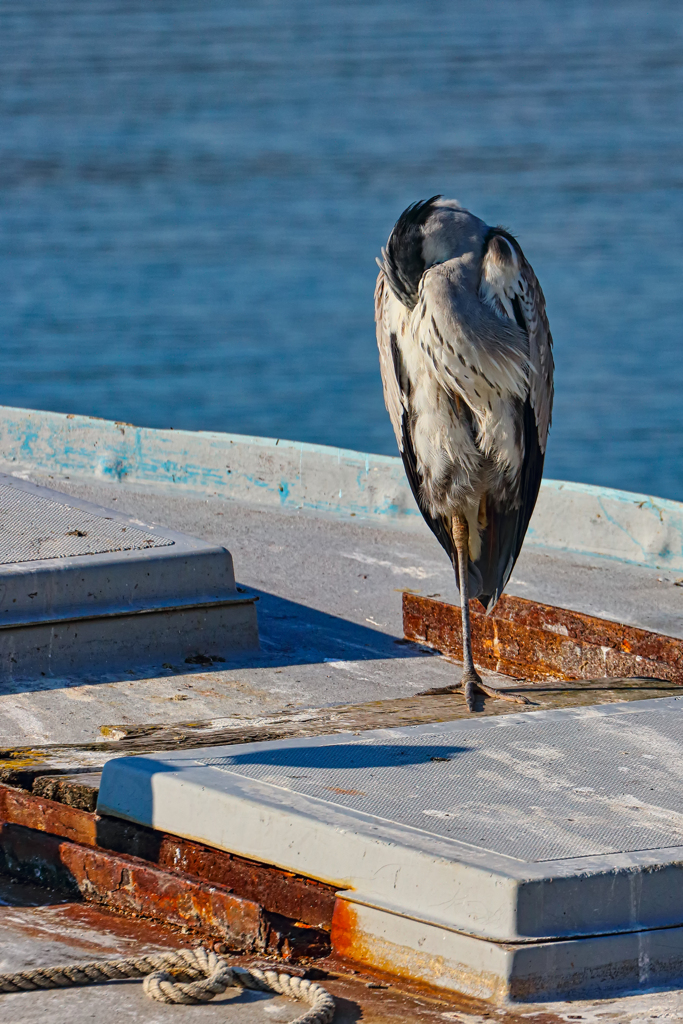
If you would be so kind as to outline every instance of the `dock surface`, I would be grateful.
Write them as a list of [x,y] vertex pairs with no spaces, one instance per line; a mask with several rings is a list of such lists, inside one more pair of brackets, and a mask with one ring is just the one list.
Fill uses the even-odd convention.
[[[3,684],[0,693],[0,741],[7,763],[31,766],[56,757],[61,767],[99,768],[106,758],[155,747],[191,746],[449,721],[468,716],[459,694],[421,696],[425,692],[455,684],[460,667],[439,654],[403,640],[401,601],[404,590],[457,603],[457,593],[446,556],[426,528],[405,519],[264,503],[253,488],[241,497],[228,497],[220,486],[192,486],[90,473],[62,462],[51,471],[42,459],[0,462],[0,470],[227,548],[233,555],[237,585],[257,595],[261,653],[223,665],[167,664],[151,679],[132,670],[115,678],[51,678]],[[512,594],[683,638],[683,575],[676,552],[661,561],[647,551],[641,563],[527,542],[507,590]],[[683,1018],[683,994],[644,992],[616,999],[497,1008],[461,997],[415,990],[332,962],[330,988],[343,998],[339,1021],[459,1021],[476,1024],[492,1018],[503,1022],[618,1021],[633,1024]],[[18,882],[7,882],[0,894],[0,927],[3,937],[0,970],[173,946],[190,939],[174,930],[125,918]],[[245,999],[201,1009],[166,1009],[147,1002],[138,984],[113,985],[105,994],[90,990],[5,996],[16,1023],[91,1020],[96,1005],[118,1019],[162,1021],[171,1011],[178,1020],[219,1019],[250,1022],[266,1015],[287,1022],[298,1012],[279,1000]],[[528,688],[537,710],[674,695],[675,684],[604,682],[550,688],[536,683]],[[489,700],[479,706],[478,715],[515,714],[519,707]],[[510,679],[486,674],[495,685],[510,685]]]
[[[171,665],[155,678],[94,679],[85,681],[38,679],[33,686],[5,684],[0,699],[0,746],[9,748],[33,744],[91,743],[112,736],[111,729],[210,720],[225,726],[254,725],[284,712],[412,697],[421,691],[455,684],[459,667],[417,646],[403,643],[401,600],[404,589],[458,603],[452,571],[444,552],[428,531],[407,532],[390,523],[384,528],[303,510],[275,510],[209,496],[174,493],[172,487],[158,489],[33,472],[29,477],[35,482],[228,547],[233,557],[238,585],[257,593],[261,651],[258,657],[232,663],[226,670],[197,671],[197,666]],[[526,544],[507,590],[511,593],[683,638],[683,590],[680,573],[597,557],[557,551]]]

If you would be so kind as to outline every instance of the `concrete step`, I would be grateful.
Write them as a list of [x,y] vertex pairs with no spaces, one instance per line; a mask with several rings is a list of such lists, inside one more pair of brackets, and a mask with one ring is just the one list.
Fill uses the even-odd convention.
[[172,662],[218,668],[229,655],[258,650],[258,635],[254,597],[236,588],[231,553],[224,548],[6,474],[0,474],[0,683],[45,677],[98,678],[105,674],[137,673]]
[[683,793],[680,782],[683,747],[683,697],[518,714],[360,733],[203,749],[112,760],[104,766],[97,810],[318,879],[339,889],[332,934],[333,947],[368,964],[454,990],[494,999],[575,996],[597,986],[617,991],[647,979],[650,984],[666,984],[683,968]]

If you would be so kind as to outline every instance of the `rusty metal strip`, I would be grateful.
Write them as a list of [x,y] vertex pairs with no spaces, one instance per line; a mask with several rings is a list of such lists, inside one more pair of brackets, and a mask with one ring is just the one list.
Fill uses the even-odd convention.
[[51,834],[76,842],[90,846],[97,846],[97,816],[61,803],[27,793],[22,790],[0,784],[0,821],[22,825],[32,829]]
[[232,949],[247,952],[277,953],[283,958],[326,954],[329,950],[329,935],[321,930],[293,925],[291,921],[266,911],[256,902],[233,894],[226,886],[207,883],[180,873],[163,870],[137,858],[84,845],[16,824],[0,823],[0,872],[69,893],[118,913],[161,922],[219,939]]
[[267,911],[300,923],[307,928],[330,930],[335,898],[335,887],[295,875],[278,868],[250,861],[210,847],[138,825],[99,815],[0,784],[0,820],[87,846],[135,857],[166,871],[190,876],[201,881],[226,887],[240,896],[255,901]]
[[[473,601],[471,608],[474,659],[479,667],[515,677],[538,681],[549,679],[571,680],[622,677],[645,677],[683,684],[683,640],[514,596],[504,595],[490,616],[483,614]],[[460,607],[405,592],[403,596],[403,623],[405,638],[426,645],[458,660],[462,660],[462,643]]]
[[267,945],[267,926],[261,906],[233,895],[223,887],[212,886],[162,871],[136,859],[99,850],[17,825],[1,824],[0,829],[0,862],[5,873],[72,893],[116,911],[187,927],[218,936],[235,948],[264,951]]
[[158,864],[168,870],[176,869],[188,874],[229,886],[235,892],[258,901],[266,909],[312,928],[330,930],[335,902],[335,888],[282,870],[246,860],[193,842],[164,834],[160,847]]

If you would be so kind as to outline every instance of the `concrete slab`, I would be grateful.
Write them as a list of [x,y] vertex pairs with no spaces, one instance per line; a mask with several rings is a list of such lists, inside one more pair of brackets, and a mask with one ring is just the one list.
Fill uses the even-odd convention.
[[157,666],[166,661],[193,656],[224,661],[226,655],[259,648],[254,598],[236,589],[231,555],[227,549],[158,525],[6,474],[0,474],[0,677],[8,681]]
[[427,725],[409,728],[213,748],[111,760],[104,766],[97,809],[314,877],[348,890],[348,900],[497,941],[514,942],[683,925],[683,895],[675,887],[683,858],[683,697]]
[[578,995],[595,989],[619,991],[644,980],[667,985],[683,973],[683,796],[680,786],[683,745],[683,697],[361,733],[115,759],[105,764],[97,806],[100,810],[335,884],[341,889],[333,929],[334,948],[373,966],[480,997],[528,999]]

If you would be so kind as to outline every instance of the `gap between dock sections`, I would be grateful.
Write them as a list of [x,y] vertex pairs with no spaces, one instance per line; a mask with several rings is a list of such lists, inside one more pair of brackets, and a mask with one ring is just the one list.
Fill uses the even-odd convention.
[[[451,693],[419,694],[406,698],[287,711],[243,725],[227,724],[220,719],[189,723],[136,725],[114,724],[102,727],[103,741],[80,744],[48,744],[0,749],[0,782],[36,792],[37,784],[46,796],[58,791],[58,777],[77,772],[98,772],[109,758],[118,756],[230,744],[241,744],[289,738],[360,732],[384,728],[399,728],[471,717],[461,691]],[[680,683],[652,678],[583,678],[577,684],[565,681],[524,684],[511,680],[515,692],[525,692],[533,703],[522,705],[476,697],[478,717],[499,716],[574,707],[675,696],[681,693]]]
[[[182,489],[274,509],[305,510],[382,526],[394,525],[407,530],[427,530],[409,488],[400,459],[293,441],[217,433],[153,429],[89,417],[0,406],[0,457],[14,473],[37,472]],[[602,487],[544,479],[527,536],[530,543],[552,549],[609,558],[666,570],[683,571],[683,503]]]

